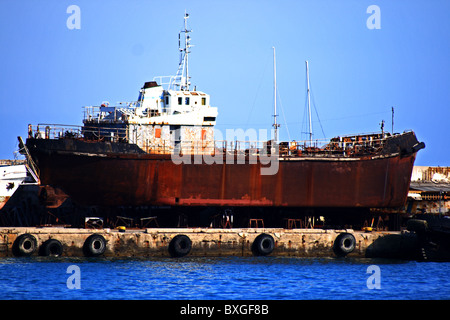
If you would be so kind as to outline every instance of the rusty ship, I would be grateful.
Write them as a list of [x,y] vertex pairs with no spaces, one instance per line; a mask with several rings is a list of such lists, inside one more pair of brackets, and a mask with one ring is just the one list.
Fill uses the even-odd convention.
[[[26,143],[21,143],[22,151],[36,166],[41,185],[48,194],[65,194],[77,204],[111,211],[115,208],[145,208],[166,212],[162,208],[190,214],[190,219],[194,221],[197,213],[208,211],[209,218],[222,211],[235,212],[234,222],[262,215],[266,224],[271,221],[281,224],[282,218],[318,215],[333,219],[347,214],[360,215],[366,214],[370,208],[387,208],[400,207],[405,204],[416,154],[424,146],[411,131],[397,134],[385,132],[340,136],[321,142],[316,140],[279,142],[277,137],[246,131],[243,136],[255,138],[238,141],[236,133],[226,139],[214,129],[219,110],[211,106],[210,95],[191,87],[188,64],[191,42],[187,13],[184,18],[184,27],[179,34],[180,61],[176,75],[171,77],[158,77],[144,84],[140,90],[137,101],[111,106],[107,101],[98,106],[84,107],[84,117],[82,126],[68,126],[47,124],[29,125]],[[275,116],[274,129],[278,127]],[[158,219],[163,218],[160,211]]]

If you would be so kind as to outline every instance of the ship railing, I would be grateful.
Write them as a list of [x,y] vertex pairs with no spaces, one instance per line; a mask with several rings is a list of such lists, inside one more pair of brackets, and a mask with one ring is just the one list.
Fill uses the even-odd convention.
[[128,134],[126,128],[110,127],[102,127],[104,126],[97,127],[57,124],[45,124],[31,125],[28,125],[28,138],[45,139],[84,139],[96,141],[126,142]]
[[[158,139],[149,140],[145,139],[144,145],[138,144],[146,153],[169,154],[216,155],[218,154],[244,156],[267,154],[277,154],[284,157],[313,156],[348,157],[358,155],[370,155],[378,153],[384,146],[387,136],[382,134],[375,133],[371,134],[336,137],[329,140],[315,140],[280,142],[276,146],[273,140],[266,141],[208,140],[184,141],[177,141]],[[105,141],[130,143],[128,129],[121,127],[90,126],[84,126],[53,124],[28,125],[28,137],[42,139],[81,139],[95,141]]]
[[260,153],[264,148],[264,141],[237,141],[215,140],[205,140],[203,141],[183,141],[174,144],[173,153],[189,154],[194,155],[234,155],[238,156],[243,155],[255,155]]
[[174,144],[174,146],[167,146],[163,153],[174,153],[198,155],[202,154],[217,155],[253,156],[271,154],[277,154],[283,157],[315,156],[342,157],[348,157],[358,155],[370,155],[375,154],[383,148],[385,140],[381,137],[374,136],[369,137],[361,136],[348,136],[333,140],[316,140],[281,142],[275,145],[273,141],[221,141],[217,140],[213,141],[184,141]]
[[56,124],[41,124],[33,125],[29,124],[28,127],[28,138],[45,139],[52,139],[72,137],[81,137],[81,126],[72,125]]
[[14,160],[8,159],[0,159],[0,166],[6,166],[21,165],[26,164],[26,160],[20,159],[12,159]]
[[128,142],[128,129],[121,127],[114,127],[94,126],[87,126],[83,126],[81,131],[82,137],[86,140],[98,141],[121,142]]
[[106,102],[99,106],[87,106],[83,107],[83,118],[85,123],[98,123],[101,121],[102,123],[109,122],[113,123],[120,122],[124,122],[128,116],[132,115],[134,108],[137,104],[136,100],[132,102],[119,102],[119,105],[111,106]]
[[178,77],[174,76],[155,76],[153,79],[153,81],[155,81],[160,84],[158,85],[164,86],[168,86],[169,89],[172,83],[173,84],[175,79]]

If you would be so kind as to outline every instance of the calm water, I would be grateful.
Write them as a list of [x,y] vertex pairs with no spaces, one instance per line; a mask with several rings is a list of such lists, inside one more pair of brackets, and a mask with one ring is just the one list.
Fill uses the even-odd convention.
[[[142,259],[112,259],[60,258],[56,259],[44,258],[0,258],[0,289],[1,299],[48,299],[55,300],[78,299],[160,299],[166,300],[197,299],[215,300],[250,299],[276,300],[289,299],[450,299],[450,263],[430,263],[404,262],[392,260],[362,259],[250,257],[247,258],[230,257],[222,258]],[[373,274],[366,271],[371,264],[379,267],[380,289],[368,289],[367,280]],[[71,276],[69,286],[75,287],[79,283],[80,289],[68,289],[68,280]],[[78,267],[79,273],[71,271],[72,266]]]

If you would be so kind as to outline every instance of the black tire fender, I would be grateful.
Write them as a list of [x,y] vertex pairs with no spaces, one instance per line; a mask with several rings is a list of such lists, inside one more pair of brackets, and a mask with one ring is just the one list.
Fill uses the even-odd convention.
[[32,235],[27,233],[21,235],[17,237],[13,244],[13,254],[16,256],[29,256],[33,254],[36,250],[37,248],[37,241],[35,237]]
[[340,233],[336,238],[333,245],[333,249],[336,255],[339,256],[345,256],[350,253],[355,249],[356,245],[356,240],[353,234],[349,233]]
[[169,252],[172,257],[182,257],[188,255],[192,247],[192,242],[188,236],[184,235],[177,235],[170,241],[169,246]]
[[58,257],[62,255],[63,251],[63,246],[59,240],[54,239],[50,239],[46,241],[45,241],[40,248],[40,255],[45,256]]
[[426,232],[428,229],[428,224],[426,220],[416,219],[411,219],[407,221],[407,230],[409,231],[413,231],[417,233]]
[[105,253],[106,247],[106,241],[104,237],[102,235],[98,234],[92,234],[92,235],[88,237],[84,243],[83,248],[84,254],[89,257],[96,257],[101,255]]
[[254,255],[259,256],[265,256],[270,254],[274,251],[275,244],[274,240],[272,236],[268,234],[262,233],[256,237],[252,245],[252,251]]

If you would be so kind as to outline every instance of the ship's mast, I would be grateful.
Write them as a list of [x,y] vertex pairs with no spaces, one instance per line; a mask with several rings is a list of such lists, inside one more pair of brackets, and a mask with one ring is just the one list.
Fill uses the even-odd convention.
[[306,62],[306,66],[307,84],[307,93],[308,107],[309,125],[309,134],[310,146],[312,146],[312,124],[311,115],[310,96],[310,89],[309,72],[308,61],[304,61]]
[[274,129],[274,139],[275,143],[278,143],[278,127],[281,125],[277,124],[277,93],[276,74],[276,62],[275,47],[271,47],[273,48],[273,55],[274,83],[274,121],[273,125]]
[[[174,90],[174,86],[179,86],[179,89],[189,91],[190,81],[189,75],[188,58],[190,52],[189,49],[191,47],[190,42],[190,38],[189,33],[193,31],[187,28],[187,19],[189,18],[189,14],[185,12],[184,19],[184,29],[179,32],[178,36],[178,40],[180,55],[180,61],[177,73],[175,77],[171,81],[169,88]],[[181,48],[181,33],[184,33],[184,48]]]
[[391,109],[392,115],[392,123],[391,121],[392,125],[392,135],[394,135],[394,108],[392,105]]

